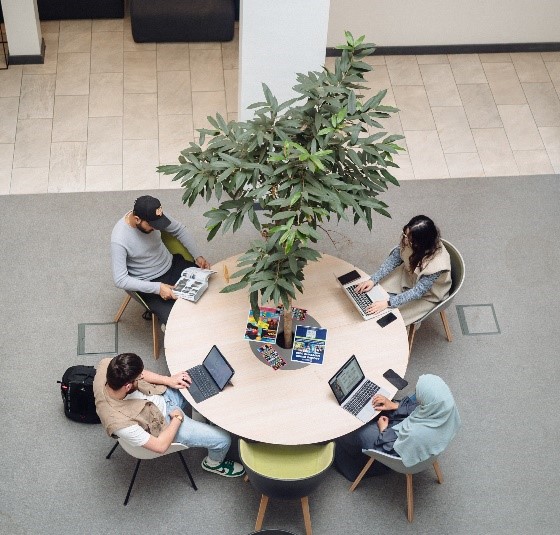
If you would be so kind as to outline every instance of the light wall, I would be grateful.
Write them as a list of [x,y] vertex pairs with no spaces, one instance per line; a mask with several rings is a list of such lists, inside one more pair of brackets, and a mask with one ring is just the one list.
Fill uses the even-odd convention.
[[239,85],[239,119],[245,120],[253,116],[254,112],[245,108],[252,103],[264,101],[262,83],[266,83],[280,103],[296,96],[292,88],[296,83],[296,73],[320,70],[324,63],[329,12],[329,0],[243,0],[241,4]]
[[42,38],[36,0],[1,0],[3,14],[4,16],[7,39],[9,44],[10,57],[16,56],[36,56],[40,58]]
[[331,0],[327,47],[333,47],[344,42],[344,30],[349,30],[356,36],[365,35],[367,41],[375,43],[379,46],[418,46],[443,45],[560,42],[560,0],[449,0],[393,0],[389,2],[378,0]]

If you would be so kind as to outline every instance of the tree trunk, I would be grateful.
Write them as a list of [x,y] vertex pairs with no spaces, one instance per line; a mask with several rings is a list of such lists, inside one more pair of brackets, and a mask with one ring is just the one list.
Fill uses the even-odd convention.
[[292,325],[292,300],[290,297],[289,302],[289,306],[284,308],[284,347],[288,348],[292,347],[293,323]]

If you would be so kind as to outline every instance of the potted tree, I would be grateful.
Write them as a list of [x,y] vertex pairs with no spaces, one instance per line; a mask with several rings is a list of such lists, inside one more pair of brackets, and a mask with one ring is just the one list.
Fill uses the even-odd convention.
[[[191,206],[199,195],[209,201],[214,195],[219,205],[204,214],[208,218],[209,242],[220,230],[236,232],[247,218],[261,235],[238,260],[238,271],[231,275],[239,280],[221,290],[231,292],[248,287],[251,307],[258,318],[259,301],[263,304],[270,302],[284,307],[284,347],[290,347],[292,336],[292,301],[304,287],[304,271],[308,262],[318,260],[322,255],[314,248],[321,236],[322,223],[336,216],[337,220],[352,218],[354,224],[363,221],[372,230],[374,212],[388,216],[387,205],[378,199],[379,194],[387,190],[389,184],[399,185],[390,170],[397,167],[392,157],[403,149],[395,143],[404,136],[387,134],[379,122],[399,110],[382,104],[386,89],[366,100],[363,95],[364,74],[373,68],[362,59],[373,52],[375,46],[346,32],[346,44],[337,47],[341,52],[334,69],[298,75],[294,89],[298,96],[281,104],[263,83],[264,101],[253,104],[254,118],[245,122],[232,121],[227,124],[219,114],[208,119],[213,128],[200,130],[200,144],[193,143],[180,154],[178,164],[159,166],[159,172],[175,175],[173,179],[182,181],[184,203]],[[206,135],[211,137],[205,146]]]

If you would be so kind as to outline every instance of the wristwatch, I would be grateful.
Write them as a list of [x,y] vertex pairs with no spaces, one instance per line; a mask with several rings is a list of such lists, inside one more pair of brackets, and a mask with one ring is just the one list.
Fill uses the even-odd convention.
[[173,417],[179,419],[179,420],[181,423],[185,420],[184,419],[183,415],[179,414],[175,414],[174,416],[173,414]]

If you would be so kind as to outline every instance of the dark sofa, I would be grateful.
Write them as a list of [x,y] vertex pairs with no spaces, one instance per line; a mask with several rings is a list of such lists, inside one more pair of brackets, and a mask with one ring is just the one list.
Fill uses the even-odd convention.
[[[37,0],[38,11],[40,20],[88,19],[119,18],[124,18],[124,0]],[[0,5],[0,21],[3,21],[2,9]]]
[[229,41],[233,39],[236,10],[236,0],[130,0],[130,6],[131,28],[134,41],[139,42],[166,42]]

